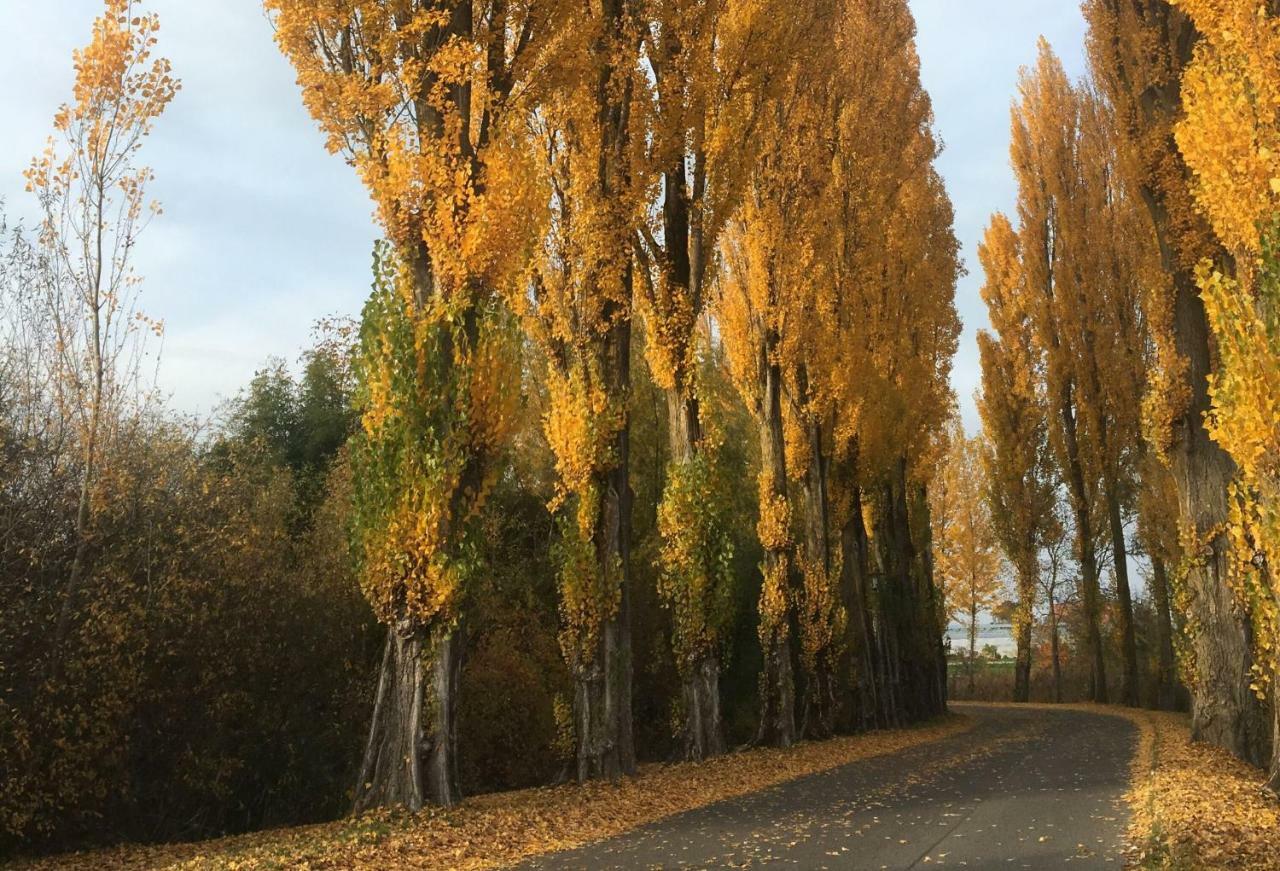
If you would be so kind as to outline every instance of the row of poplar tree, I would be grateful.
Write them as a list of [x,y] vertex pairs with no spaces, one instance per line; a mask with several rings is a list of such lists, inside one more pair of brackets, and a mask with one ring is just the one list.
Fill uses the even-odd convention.
[[943,605],[933,579],[926,487],[953,399],[947,380],[959,330],[952,294],[960,270],[950,204],[932,163],[939,152],[913,46],[914,24],[904,0],[785,2],[420,3],[268,1],[280,46],[296,67],[305,104],[368,187],[386,233],[356,355],[362,428],[353,445],[356,538],[362,588],[389,634],[355,806],[456,801],[457,698],[469,589],[492,567],[475,558],[485,500],[500,474],[521,399],[520,339],[530,346],[547,395],[542,428],[554,459],[559,641],[573,684],[564,712],[579,780],[634,771],[630,412],[633,330],[643,325],[647,369],[669,408],[665,484],[658,507],[657,592],[671,612],[671,647],[682,681],[679,711],[684,756],[695,760],[724,751],[719,676],[735,587],[717,466],[718,424],[699,400],[698,358],[715,344],[759,433],[758,540],[763,554],[757,612],[761,658],[758,742],[787,746],[800,737],[924,717],[944,709]]
[[[1043,605],[1040,554],[1066,533],[1072,538],[1079,602],[1079,653],[1088,663],[1088,697],[1107,702],[1111,686],[1126,705],[1148,700],[1170,708],[1189,689],[1193,735],[1270,769],[1269,789],[1280,779],[1280,706],[1274,703],[1279,589],[1273,568],[1280,543],[1280,283],[1276,230],[1280,201],[1280,4],[1256,1],[1087,0],[1089,76],[1073,84],[1046,43],[1034,67],[1023,72],[1012,114],[1011,161],[1018,185],[1017,214],[993,216],[979,251],[992,330],[979,334],[983,384],[978,406],[983,420],[990,529],[1015,577],[1017,656],[1015,699],[1027,699],[1031,666],[1031,626]],[[1136,546],[1148,559],[1156,657],[1155,687],[1141,688],[1126,525],[1137,517]],[[1107,609],[1099,565],[1109,561],[1115,582],[1114,607]],[[1108,678],[1108,648],[1118,648],[1119,679]]]
[[296,67],[303,101],[369,189],[387,240],[375,248],[373,290],[358,326],[328,325],[298,379],[272,365],[211,425],[176,417],[149,386],[158,323],[142,316],[130,254],[158,209],[147,204],[140,148],[181,85],[155,49],[160,23],[134,0],[110,0],[77,56],[74,95],[27,175],[41,221],[8,236],[0,273],[5,343],[0,365],[0,584],[12,605],[0,620],[0,822],[5,846],[193,836],[330,816],[352,806],[449,804],[467,790],[631,773],[638,755],[703,759],[740,742],[776,745],[923,719],[945,708],[944,605],[933,570],[928,488],[956,405],[948,381],[960,327],[952,300],[960,266],[906,0],[606,0],[602,2],[266,2],[280,47]]

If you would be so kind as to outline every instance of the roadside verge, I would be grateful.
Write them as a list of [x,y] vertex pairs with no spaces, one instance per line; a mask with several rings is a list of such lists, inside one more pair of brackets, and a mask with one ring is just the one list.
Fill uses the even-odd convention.
[[72,869],[139,868],[161,869],[354,868],[449,868],[464,871],[502,867],[535,855],[578,847],[684,812],[857,761],[893,753],[960,734],[973,726],[972,719],[954,714],[917,727],[809,742],[785,750],[755,749],[700,763],[643,766],[637,775],[617,783],[575,784],[477,796],[450,810],[427,809],[415,815],[381,812],[332,823],[262,832],[197,843],[148,846],[127,846],[85,853],[55,856],[26,867]]

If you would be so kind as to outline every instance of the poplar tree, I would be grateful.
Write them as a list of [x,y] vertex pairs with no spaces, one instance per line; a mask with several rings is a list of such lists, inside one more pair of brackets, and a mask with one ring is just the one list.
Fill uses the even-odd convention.
[[1080,386],[1081,409],[1094,436],[1088,452],[1100,485],[1104,521],[1109,529],[1122,663],[1121,702],[1134,707],[1141,702],[1125,520],[1132,513],[1143,446],[1140,409],[1145,390],[1145,336],[1139,308],[1139,290],[1155,273],[1156,248],[1150,241],[1149,222],[1139,210],[1138,196],[1122,181],[1110,109],[1086,84],[1076,88],[1081,118],[1077,149],[1083,194],[1070,202],[1079,236],[1072,253],[1079,272],[1072,355]]
[[739,205],[759,139],[755,135],[765,101],[781,79],[773,69],[791,53],[790,43],[803,35],[785,5],[772,0],[667,0],[654,4],[642,29],[643,55],[653,79],[648,113],[652,144],[646,163],[661,179],[661,205],[651,222],[640,223],[638,302],[648,327],[646,354],[651,375],[667,397],[669,461],[659,522],[662,537],[660,594],[672,612],[674,649],[683,685],[682,749],[687,759],[699,759],[725,752],[718,682],[734,581],[727,570],[730,555],[722,518],[716,514],[716,444],[708,439],[697,386],[699,320],[706,312],[717,244],[727,221]]
[[[883,644],[883,611],[875,594],[876,559],[865,517],[876,508],[889,459],[882,439],[890,409],[900,399],[901,351],[890,338],[910,315],[898,307],[909,293],[929,301],[919,314],[921,334],[947,341],[949,308],[944,298],[928,296],[932,289],[947,289],[955,253],[941,226],[929,217],[945,218],[944,199],[921,198],[922,190],[938,193],[930,179],[938,148],[930,131],[931,107],[919,79],[919,62],[914,46],[915,24],[906,3],[894,1],[850,4],[842,15],[837,51],[842,64],[831,184],[824,201],[831,213],[827,246],[831,304],[823,316],[831,327],[808,369],[825,380],[819,396],[827,419],[825,469],[829,522],[838,539],[839,586],[847,618],[841,679],[844,689],[842,717],[844,728],[865,728],[897,718],[889,699]],[[911,383],[920,402],[943,410],[950,400],[945,386],[929,377]],[[902,246],[926,239],[916,261],[901,261]],[[921,286],[903,284],[902,264],[925,267],[914,278]],[[876,126],[864,123],[870,116],[881,120]],[[918,212],[923,205],[939,211]]]
[[1277,702],[1277,643],[1280,639],[1280,581],[1274,568],[1280,560],[1280,178],[1280,120],[1280,11],[1274,2],[1176,0],[1202,36],[1183,75],[1182,116],[1175,127],[1176,140],[1192,174],[1190,186],[1198,211],[1208,219],[1215,236],[1231,257],[1228,264],[1204,257],[1194,270],[1217,351],[1218,369],[1209,376],[1208,392],[1213,403],[1206,423],[1211,436],[1232,458],[1237,472],[1228,489],[1227,535],[1231,584],[1252,615],[1260,678],[1255,692],[1269,691],[1274,718],[1268,790],[1273,796],[1280,792],[1280,706]]
[[963,615],[968,637],[968,679],[970,695],[975,692],[975,670],[979,613],[997,604],[1003,586],[1000,578],[1001,560],[992,507],[986,496],[996,484],[988,481],[983,456],[990,450],[983,435],[966,437],[959,422],[955,421],[950,428],[950,444],[930,493],[935,550],[940,584],[947,614]]
[[1040,551],[1053,527],[1056,496],[1049,445],[1043,357],[1036,343],[1026,296],[1019,239],[1005,215],[995,214],[977,251],[986,279],[982,292],[995,334],[980,330],[978,339],[983,384],[978,406],[987,438],[983,456],[988,483],[985,495],[1001,547],[1015,575],[1017,595],[1013,625],[1016,645],[1014,701],[1029,701],[1031,661],[1031,634],[1040,582]]
[[1088,450],[1098,439],[1097,419],[1082,410],[1087,399],[1073,343],[1078,330],[1084,327],[1080,310],[1083,241],[1072,203],[1086,196],[1077,151],[1080,122],[1080,103],[1057,58],[1043,39],[1035,71],[1024,70],[1020,83],[1021,100],[1013,112],[1012,162],[1018,181],[1019,241],[1022,253],[1022,271],[1036,343],[1043,357],[1052,446],[1068,490],[1076,535],[1076,550],[1081,569],[1080,587],[1086,627],[1086,646],[1091,664],[1089,697],[1096,701],[1107,701],[1106,665],[1101,627],[1101,591],[1094,533],[1100,484]]
[[1211,408],[1209,377],[1215,368],[1210,351],[1210,326],[1195,276],[1196,266],[1206,259],[1221,266],[1227,255],[1193,200],[1191,174],[1174,138],[1174,126],[1183,111],[1181,81],[1201,36],[1189,15],[1166,0],[1085,0],[1084,11],[1089,24],[1088,49],[1095,78],[1113,110],[1122,145],[1122,171],[1142,197],[1154,227],[1166,280],[1151,284],[1140,300],[1155,353],[1144,408],[1144,429],[1153,451],[1170,464],[1177,487],[1186,548],[1186,587],[1193,633],[1191,647],[1192,737],[1219,745],[1258,765],[1268,760],[1269,732],[1265,709],[1251,689],[1254,655],[1249,642],[1249,615],[1236,606],[1229,584],[1228,487],[1236,472],[1231,456],[1212,438],[1204,421]]
[[735,384],[757,423],[761,446],[758,535],[764,552],[763,583],[759,605],[759,635],[765,660],[760,682],[761,717],[757,741],[786,747],[797,739],[795,712],[796,679],[792,662],[793,645],[801,643],[798,608],[801,591],[796,582],[792,502],[787,491],[788,471],[784,416],[784,376],[803,348],[804,334],[796,319],[812,286],[807,277],[815,267],[813,249],[805,243],[814,237],[814,205],[825,184],[826,164],[809,158],[822,152],[818,137],[825,131],[821,107],[827,85],[818,46],[825,44],[818,26],[829,27],[833,10],[822,4],[804,8],[813,29],[806,50],[791,58],[782,87],[764,108],[758,134],[766,144],[757,159],[741,209],[724,241],[724,261],[717,315]]
[[324,131],[330,151],[343,154],[367,187],[389,245],[377,257],[377,285],[365,311],[358,364],[363,428],[355,452],[358,548],[364,592],[388,632],[369,735],[356,790],[355,809],[401,804],[417,809],[426,801],[447,805],[457,801],[457,689],[461,659],[460,627],[467,589],[478,572],[476,526],[515,415],[515,338],[502,302],[503,291],[519,275],[530,253],[530,218],[540,207],[529,184],[521,120],[531,98],[533,61],[552,28],[549,4],[474,0],[390,2],[383,0],[265,0],[280,48],[295,66],[303,102]]
[[562,625],[560,644],[574,681],[573,721],[578,779],[611,778],[634,771],[635,757],[631,708],[630,564],[629,409],[633,259],[632,243],[642,206],[631,128],[638,46],[635,11],[630,3],[618,0],[575,18],[551,59],[560,79],[554,92],[547,93],[534,120],[536,144],[544,156],[545,194],[552,212],[541,256],[535,262],[529,289],[517,285],[513,300],[547,362],[548,409],[543,428],[555,456],[558,487],[552,507],[565,509],[556,551]]
[[54,119],[54,134],[26,172],[27,190],[37,195],[42,212],[37,246],[45,275],[35,288],[37,314],[52,329],[50,384],[60,416],[71,423],[79,468],[77,505],[74,518],[74,550],[53,633],[54,665],[56,670],[91,554],[95,514],[101,500],[98,482],[110,450],[116,418],[137,386],[144,333],[162,329],[138,309],[139,278],[132,270],[132,253],[141,232],[160,207],[146,199],[146,187],[153,178],[151,169],[135,161],[154,124],[180,88],[167,59],[153,56],[160,19],[125,0],[104,0],[102,13],[94,21],[91,41],[73,54],[76,71],[72,102],[61,106]]
[[1138,464],[1143,452],[1139,410],[1145,387],[1144,334],[1138,301],[1139,287],[1151,277],[1155,253],[1130,188],[1121,183],[1108,107],[1085,85],[1072,87],[1046,43],[1035,71],[1024,75],[1021,106],[1015,111],[1013,150],[1015,170],[1019,174],[1022,272],[1035,303],[1028,307],[1053,413],[1050,432],[1073,506],[1077,545],[1086,572],[1082,591],[1094,659],[1095,688],[1105,695],[1106,688],[1098,625],[1101,607],[1096,554],[1091,539],[1096,523],[1108,529],[1116,589],[1116,611],[1122,658],[1121,700],[1135,706],[1139,698],[1136,634],[1134,628],[1125,519],[1132,512]]

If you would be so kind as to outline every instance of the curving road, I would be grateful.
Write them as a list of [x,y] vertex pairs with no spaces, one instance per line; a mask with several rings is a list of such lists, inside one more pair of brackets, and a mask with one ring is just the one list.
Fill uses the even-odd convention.
[[974,727],[959,736],[784,783],[758,793],[684,813],[617,837],[571,851],[541,856],[519,867],[530,869],[745,868],[776,866],[809,869],[904,869],[946,867],[977,869],[1120,868],[1122,840],[1128,817],[1122,801],[1137,740],[1136,728],[1121,718],[1076,711],[957,704],[954,709],[976,719]]

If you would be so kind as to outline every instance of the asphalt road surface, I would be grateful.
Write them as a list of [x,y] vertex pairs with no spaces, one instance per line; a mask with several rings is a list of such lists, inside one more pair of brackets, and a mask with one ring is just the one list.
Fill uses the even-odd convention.
[[530,869],[603,869],[788,867],[806,869],[927,869],[937,867],[980,869],[1122,868],[1121,849],[1127,816],[1122,799],[1138,737],[1133,726],[1124,719],[1076,711],[957,705],[953,709],[977,721],[966,733],[888,756],[866,760],[662,820],[629,833],[570,851],[540,856],[520,867]]

